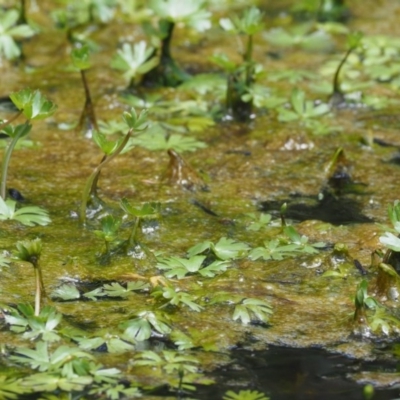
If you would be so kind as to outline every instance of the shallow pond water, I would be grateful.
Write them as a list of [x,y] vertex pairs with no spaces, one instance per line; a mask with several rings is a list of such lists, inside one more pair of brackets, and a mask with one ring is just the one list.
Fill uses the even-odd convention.
[[[163,122],[167,137],[178,134],[177,147],[188,138],[202,142],[204,146],[180,151],[170,148],[151,150],[159,135],[114,159],[102,170],[97,191],[104,207],[82,226],[78,217],[85,181],[103,157],[100,150],[84,131],[75,130],[85,100],[79,73],[72,68],[65,32],[56,29],[49,15],[58,7],[49,1],[31,3],[28,16],[42,30],[23,44],[24,58],[21,62],[4,62],[0,85],[1,119],[14,115],[6,96],[25,87],[38,88],[59,106],[55,115],[43,121],[34,121],[30,140],[13,153],[7,185],[23,194],[23,205],[37,205],[49,211],[52,221],[48,226],[26,227],[14,221],[1,221],[1,249],[11,253],[18,241],[39,237],[44,245],[40,259],[49,303],[62,315],[61,343],[81,347],[107,368],[119,368],[122,382],[136,382],[146,398],[175,397],[179,373],[167,369],[168,362],[144,366],[137,362],[143,352],[165,350],[190,359],[198,367],[186,370],[182,381],[196,386],[198,391],[180,397],[221,399],[227,390],[257,390],[275,399],[363,399],[362,388],[370,382],[376,389],[374,400],[398,397],[398,383],[396,343],[399,332],[398,298],[379,293],[378,268],[371,260],[371,253],[384,247],[379,240],[383,229],[377,224],[388,224],[387,209],[398,197],[399,150],[398,83],[395,71],[390,79],[373,78],[381,71],[370,70],[362,55],[345,68],[343,82],[356,87],[351,106],[333,110],[313,126],[304,116],[290,123],[279,120],[284,111],[271,106],[254,107],[255,117],[243,124],[222,119],[226,78],[209,58],[217,51],[241,60],[231,38],[218,27],[218,19],[243,10],[243,2],[228,1],[209,6],[213,13],[211,30],[200,34],[179,25],[174,36],[173,55],[186,70],[209,78],[175,88],[141,88],[130,93],[121,72],[110,67],[110,61],[123,41],[136,42],[145,38],[140,22],[147,14],[124,15],[119,11],[109,24],[94,23],[77,30],[96,44],[87,76],[99,121],[121,121],[122,112],[130,109],[126,96],[135,94],[149,103],[149,119]],[[322,82],[331,83],[334,70],[346,49],[346,29],[363,32],[389,60],[370,58],[371,64],[399,65],[400,47],[394,39],[400,35],[400,5],[394,2],[358,1],[349,2],[350,16],[344,26],[326,25],[324,33],[331,38],[324,48],[310,49],[299,38],[289,46],[281,47],[268,36],[273,28],[290,29],[302,23],[291,11],[292,2],[261,1],[257,4],[265,13],[265,29],[254,37],[254,58],[267,72],[256,81],[275,98],[284,98],[285,109],[289,109],[293,87],[299,87],[317,104],[329,101]],[[34,302],[34,271],[29,264],[15,261],[1,270],[0,295],[2,321],[16,304]],[[363,278],[369,282],[368,292],[385,306],[388,332],[354,324],[354,295]],[[5,321],[0,332],[0,376],[22,376],[28,373],[9,358],[17,348],[37,346],[40,335],[33,341],[13,331]],[[148,202],[160,202],[160,218],[142,222],[138,244],[123,252],[118,245],[128,238],[135,221],[124,214],[118,203],[124,197],[136,208]],[[202,269],[218,260],[215,272],[172,273],[160,259],[171,257],[188,258],[188,250],[204,242]],[[163,330],[152,325],[150,341],[126,337],[126,324],[142,313],[153,313],[168,327]],[[282,227],[282,205],[286,203],[285,219],[302,239],[302,250],[295,254],[284,250],[275,257],[256,257],[254,251],[291,242]],[[100,219],[108,213],[123,219],[112,253],[108,254],[99,235]],[[278,78],[281,71],[309,71],[309,78]],[[187,302],[167,304],[172,294],[187,293]],[[74,298],[61,298],[59,288],[74,287]],[[344,156],[332,167],[332,157],[341,147]],[[215,379],[216,384],[202,387],[206,378]],[[223,237],[239,246],[230,248]],[[306,251],[305,246],[324,242]],[[102,295],[85,296],[96,290]],[[59,345],[51,343],[51,352]],[[393,290],[400,290],[397,280]]]

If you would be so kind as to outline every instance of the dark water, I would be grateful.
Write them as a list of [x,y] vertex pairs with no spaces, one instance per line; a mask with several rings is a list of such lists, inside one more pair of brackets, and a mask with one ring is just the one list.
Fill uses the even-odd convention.
[[[385,365],[351,359],[338,355],[334,355],[319,349],[303,349],[276,347],[270,347],[267,351],[253,352],[238,349],[233,351],[234,362],[228,366],[216,371],[218,385],[199,389],[195,397],[203,399],[222,399],[226,390],[237,392],[241,390],[256,390],[263,393],[272,400],[365,400],[363,393],[363,386],[345,377],[348,374],[360,371],[378,371],[383,369],[387,372],[397,370],[395,365]],[[392,388],[388,389],[376,389],[372,400],[392,400],[400,398],[400,388]]]

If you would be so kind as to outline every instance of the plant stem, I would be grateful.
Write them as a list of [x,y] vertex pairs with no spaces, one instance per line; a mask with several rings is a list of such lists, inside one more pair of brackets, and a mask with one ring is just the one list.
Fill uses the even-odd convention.
[[34,268],[35,274],[36,290],[35,297],[35,316],[38,316],[40,313],[42,298],[44,296],[46,296],[41,268],[37,257],[32,257],[30,261],[32,264]]
[[248,35],[248,39],[246,51],[243,56],[243,59],[246,64],[246,73],[245,80],[246,86],[250,87],[251,83],[252,85],[253,77],[252,53],[253,51],[253,35]]
[[26,0],[20,0],[20,13],[17,24],[19,25],[26,24],[27,24],[26,11]]
[[133,229],[132,230],[128,240],[128,248],[133,247],[133,246],[136,241],[137,237],[137,231],[140,224],[140,217],[136,217]]
[[333,96],[336,95],[342,95],[343,97],[343,92],[341,91],[339,77],[342,68],[348,58],[352,52],[353,51],[354,51],[356,47],[350,47],[345,54],[345,55],[338,66],[333,79]]
[[15,120],[23,113],[23,110],[21,110],[15,114],[12,118],[6,121],[1,124],[0,125],[0,130],[1,130],[12,123]]
[[37,268],[34,268],[35,270],[36,289],[35,298],[35,316],[37,316],[40,314],[41,300],[41,284],[40,279],[39,272]]
[[86,211],[87,205],[93,185],[95,181],[98,177],[100,173],[102,168],[118,155],[125,147],[133,132],[133,129],[130,129],[122,142],[119,147],[115,150],[113,154],[107,157],[103,157],[102,162],[94,169],[92,173],[89,177],[84,188],[80,209],[79,218],[81,223],[85,223],[86,219]]
[[[101,171],[99,170],[95,177],[94,178],[90,189],[89,196],[92,196],[97,195],[97,186]],[[102,159],[100,163],[100,164],[104,162],[104,161],[109,157],[105,154]]]
[[88,119],[91,126],[89,127],[91,128],[93,127],[96,131],[100,131],[99,130],[92,100],[87,80],[85,70],[80,70],[81,74],[82,81],[85,93],[85,104],[83,109],[81,115],[78,126],[79,129],[83,129],[82,128],[86,117]]
[[6,185],[8,170],[9,163],[10,161],[11,155],[15,146],[18,141],[22,136],[24,132],[25,131],[21,130],[20,131],[12,140],[7,148],[7,149],[3,157],[2,164],[1,176],[0,191],[0,195],[3,200],[7,199],[6,198]]

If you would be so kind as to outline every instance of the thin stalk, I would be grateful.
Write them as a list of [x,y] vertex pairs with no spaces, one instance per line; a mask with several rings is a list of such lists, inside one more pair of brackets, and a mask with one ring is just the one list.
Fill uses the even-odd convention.
[[96,131],[100,131],[99,130],[92,100],[85,72],[85,70],[80,70],[81,74],[81,77],[85,93],[85,104],[81,115],[80,120],[78,125],[80,130],[82,128],[84,123],[85,118],[86,116],[89,120],[90,124],[93,126]]
[[250,86],[252,82],[253,78],[252,54],[253,50],[253,35],[248,35],[248,39],[246,51],[243,56],[243,59],[246,64],[246,72],[245,81],[247,86]]
[[1,130],[12,123],[14,121],[23,113],[23,110],[21,110],[15,114],[12,118],[6,121],[1,124],[0,125],[0,130]]
[[31,262],[34,268],[35,274],[36,289],[35,298],[35,316],[38,316],[40,313],[42,298],[46,296],[41,268],[38,260],[36,257],[32,257]]
[[20,3],[20,13],[18,21],[18,25],[25,24],[27,24],[26,11],[26,2],[25,0],[21,0]]
[[37,268],[35,268],[35,276],[36,284],[35,303],[35,316],[39,316],[40,312],[41,304],[41,287],[39,274]]
[[175,27],[175,23],[171,22],[167,21],[169,22],[166,22],[166,34],[162,41],[161,54],[161,58],[162,60],[171,59],[171,50],[170,52],[171,46],[171,42],[173,34],[173,31]]
[[343,95],[343,94],[340,88],[340,84],[339,77],[341,70],[346,61],[350,55],[356,48],[357,47],[350,47],[341,61],[335,73],[333,80],[333,95],[338,94]]
[[3,200],[7,199],[6,198],[6,183],[8,171],[9,164],[11,156],[16,144],[20,138],[21,138],[25,131],[21,130],[12,140],[7,149],[4,155],[2,162],[1,178],[0,191],[0,195]]
[[88,201],[93,184],[100,173],[102,168],[116,157],[123,150],[131,136],[133,132],[133,129],[130,129],[126,135],[124,139],[120,145],[113,154],[105,158],[105,160],[103,156],[103,161],[97,166],[89,177],[84,188],[80,210],[80,215],[79,215],[81,223],[85,223],[86,219],[86,210]]
[[[98,171],[98,172],[94,179],[93,178],[92,187],[91,185],[89,196],[92,196],[97,194],[97,189],[98,181],[100,176],[100,172],[102,171]],[[100,163],[100,164],[104,162],[104,161],[109,157],[105,154],[102,159]]]
[[136,217],[135,221],[134,226],[130,234],[128,241],[128,248],[133,247],[134,243],[136,239],[137,232],[140,224],[140,217]]

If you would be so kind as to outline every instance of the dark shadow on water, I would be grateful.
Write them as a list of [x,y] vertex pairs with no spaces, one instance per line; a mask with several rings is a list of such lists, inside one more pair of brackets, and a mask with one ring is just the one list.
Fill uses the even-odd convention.
[[279,215],[282,204],[287,203],[286,217],[292,219],[299,221],[312,220],[318,220],[330,223],[336,225],[355,223],[363,223],[372,222],[374,221],[362,213],[360,204],[355,200],[349,197],[343,196],[337,197],[328,192],[323,194],[323,197],[320,201],[317,196],[294,196],[290,198],[279,201],[262,201],[259,206],[260,211],[269,213]]
[[[395,366],[382,365],[364,362],[328,353],[324,350],[311,348],[303,349],[280,347],[271,347],[267,350],[255,352],[243,350],[233,350],[233,363],[216,371],[214,376],[217,380],[217,386],[199,388],[195,397],[201,399],[222,399],[224,394],[228,389],[237,392],[244,390],[256,390],[263,393],[272,400],[365,400],[363,393],[363,386],[347,378],[346,374],[367,370],[378,371],[384,368],[386,373],[389,369],[395,371]],[[398,389],[376,389],[373,400],[392,400],[400,397]]]

